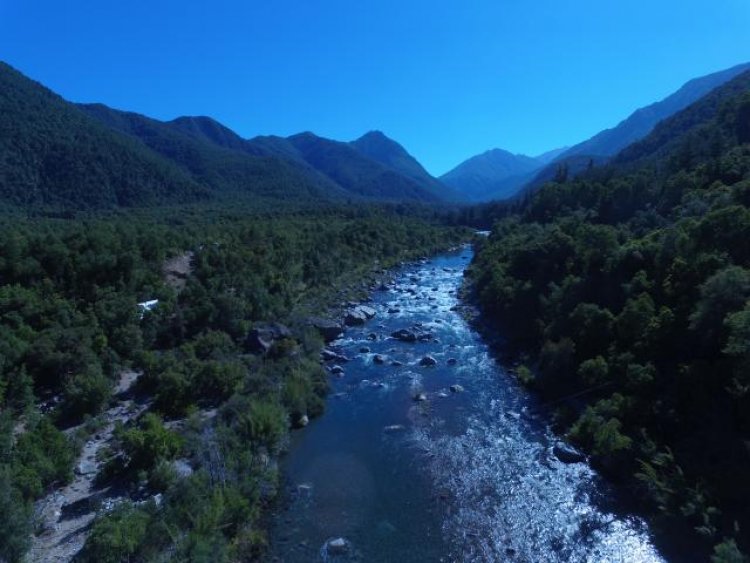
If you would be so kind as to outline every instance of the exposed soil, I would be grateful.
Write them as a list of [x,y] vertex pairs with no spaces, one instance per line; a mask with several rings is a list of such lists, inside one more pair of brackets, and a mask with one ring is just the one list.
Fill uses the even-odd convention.
[[178,291],[183,289],[189,276],[192,271],[192,261],[194,254],[191,250],[166,261],[163,266],[163,272],[167,283]]
[[[121,494],[107,486],[99,487],[95,484],[96,477],[103,464],[96,455],[111,441],[116,422],[126,423],[137,417],[147,408],[147,404],[136,403],[129,391],[140,374],[131,370],[122,370],[115,391],[116,402],[102,414],[103,426],[87,440],[76,463],[74,480],[69,484],[54,491],[36,503],[37,532],[26,560],[32,563],[70,561],[82,548],[95,517],[99,511],[115,504],[122,498]],[[75,432],[79,427],[74,427],[66,432]]]

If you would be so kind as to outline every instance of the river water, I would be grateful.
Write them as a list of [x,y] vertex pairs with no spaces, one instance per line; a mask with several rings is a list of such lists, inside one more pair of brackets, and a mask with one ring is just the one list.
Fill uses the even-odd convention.
[[[372,295],[372,305],[378,315],[361,327],[350,328],[332,347],[349,359],[341,376],[331,375],[332,390],[324,415],[293,435],[291,447],[281,464],[286,484],[283,504],[271,526],[271,560],[290,562],[337,561],[345,562],[518,561],[530,562],[579,561],[628,563],[662,561],[641,518],[612,511],[613,495],[608,485],[585,463],[564,464],[551,453],[556,440],[543,416],[534,416],[534,401],[493,358],[486,343],[455,309],[463,271],[473,256],[469,247],[397,271],[393,283]],[[405,342],[389,337],[393,331],[416,326],[435,337],[429,342]],[[437,360],[434,366],[420,365],[426,354]]]

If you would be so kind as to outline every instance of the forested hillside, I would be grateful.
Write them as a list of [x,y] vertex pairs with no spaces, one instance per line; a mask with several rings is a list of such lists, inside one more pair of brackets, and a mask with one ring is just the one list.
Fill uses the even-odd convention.
[[424,189],[440,199],[454,201],[466,201],[466,197],[446,184],[439,181],[428,173],[417,160],[406,151],[402,146],[379,131],[371,131],[350,143],[357,151],[414,181]]
[[115,110],[99,104],[77,106],[85,113],[116,131],[131,136],[181,169],[197,183],[209,189],[213,200],[232,200],[247,201],[254,197],[269,200],[292,200],[311,203],[340,200],[351,195],[331,180],[300,163],[264,153],[220,124],[207,118],[182,118],[169,122],[162,122],[134,113]]
[[22,206],[68,206],[72,204],[79,208],[146,205],[178,201],[188,202],[208,198],[207,190],[178,168],[131,140],[115,134],[85,116],[73,106],[42,86],[28,79],[4,63],[0,63],[0,200],[0,204]]
[[635,497],[651,508],[658,527],[686,540],[686,546],[669,547],[705,559],[714,545],[716,561],[740,561],[736,546],[750,553],[750,371],[750,73],[745,73],[660,125],[647,138],[623,151],[612,166],[592,170],[576,180],[551,182],[496,224],[489,239],[481,246],[471,269],[471,281],[485,316],[502,328],[509,341],[505,350],[521,358],[517,379],[539,391],[556,413],[557,423],[573,442],[583,447],[608,474],[625,480]]
[[[317,361],[322,339],[306,322],[307,314],[319,314],[353,293],[374,271],[460,241],[466,234],[386,209],[368,208],[318,211],[313,214],[264,216],[200,208],[86,216],[74,221],[5,217],[0,230],[0,550],[0,560],[19,561],[43,515],[33,510],[33,502],[73,479],[81,444],[103,431],[103,411],[119,401],[112,391],[124,369],[143,373],[135,384],[140,408],[126,424],[116,424],[112,443],[98,453],[97,482],[125,494],[126,500],[95,522],[81,561],[148,561],[166,557],[196,561],[233,561],[257,557],[266,545],[262,517],[277,488],[276,457],[292,424],[321,413],[327,378]],[[265,355],[258,353],[247,336],[258,321],[282,321],[289,327]],[[165,269],[174,258],[189,266],[176,277]],[[136,304],[157,299],[159,303],[148,312]]]
[[[396,162],[388,166],[347,144],[304,133],[289,138],[263,137],[247,140],[209,117],[183,117],[164,122],[131,112],[116,110],[100,104],[72,104],[2,62],[0,69],[0,180],[0,206],[26,210],[73,210],[199,203],[252,205],[256,210],[293,206],[297,208],[346,201],[444,202],[450,191],[425,172],[415,175],[414,171],[422,167],[412,159],[405,168]],[[399,145],[389,140],[390,151],[395,146],[408,156]]]
[[357,196],[369,198],[378,198],[388,200],[406,200],[426,202],[439,202],[442,198],[433,190],[429,190],[419,182],[365,155],[350,144],[331,140],[306,132],[289,137],[287,141],[294,147],[306,162],[330,178],[349,192]]

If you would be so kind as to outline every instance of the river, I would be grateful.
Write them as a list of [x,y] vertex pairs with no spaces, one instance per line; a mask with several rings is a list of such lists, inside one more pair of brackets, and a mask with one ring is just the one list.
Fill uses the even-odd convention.
[[[332,376],[326,414],[293,434],[290,448],[281,465],[285,483],[282,506],[272,521],[271,559],[286,562],[339,561],[343,562],[520,561],[662,562],[642,518],[615,511],[611,487],[586,463],[562,464],[551,451],[557,440],[543,416],[534,416],[534,400],[498,363],[483,340],[456,309],[463,272],[473,254],[466,248],[397,270],[392,284],[371,296],[377,316],[360,327],[349,328],[333,348],[351,361],[340,364],[345,373]],[[390,337],[395,330],[415,328],[434,337],[429,341],[405,342]],[[436,360],[436,366],[421,365],[427,354]]]

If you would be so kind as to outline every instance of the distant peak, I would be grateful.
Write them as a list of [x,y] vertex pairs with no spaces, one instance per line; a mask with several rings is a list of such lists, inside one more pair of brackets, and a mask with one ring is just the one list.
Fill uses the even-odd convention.
[[352,143],[369,142],[379,142],[377,143],[387,142],[392,143],[393,141],[386,135],[382,131],[378,130],[371,130],[364,134]]
[[208,116],[200,115],[195,116],[180,116],[172,120],[174,122],[193,122],[214,123],[218,123],[216,120]]

